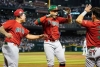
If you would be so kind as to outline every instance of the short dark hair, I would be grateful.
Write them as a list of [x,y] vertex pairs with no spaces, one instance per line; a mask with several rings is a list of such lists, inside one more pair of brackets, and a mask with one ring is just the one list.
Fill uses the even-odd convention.
[[91,9],[91,10],[93,14],[93,16],[94,14],[99,21],[100,19],[100,8],[99,7],[95,7]]

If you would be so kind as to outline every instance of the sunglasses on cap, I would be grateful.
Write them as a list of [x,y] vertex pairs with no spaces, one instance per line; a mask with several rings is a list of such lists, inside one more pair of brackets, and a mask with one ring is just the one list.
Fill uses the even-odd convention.
[[58,12],[60,10],[52,10],[52,12]]
[[26,12],[23,12],[18,15],[21,16],[24,14],[26,15]]

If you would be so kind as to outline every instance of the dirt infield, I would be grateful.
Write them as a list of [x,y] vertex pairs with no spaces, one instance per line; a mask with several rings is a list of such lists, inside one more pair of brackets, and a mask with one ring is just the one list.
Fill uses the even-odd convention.
[[[20,67],[47,67],[47,65],[45,64],[32,64],[22,63],[24,64],[20,63],[19,66]],[[85,66],[80,64],[76,64],[72,65],[73,64],[67,64],[66,67],[85,67]],[[59,67],[59,65],[57,64],[53,67]],[[0,63],[0,67],[3,67],[2,63],[1,65]]]

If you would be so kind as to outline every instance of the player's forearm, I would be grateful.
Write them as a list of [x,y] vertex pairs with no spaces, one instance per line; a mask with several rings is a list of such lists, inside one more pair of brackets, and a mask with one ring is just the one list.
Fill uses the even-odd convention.
[[84,17],[87,13],[85,10],[84,12],[80,14],[76,20],[77,23],[81,24]]
[[38,39],[42,37],[41,35],[33,35],[29,34],[25,37],[28,39],[34,39],[32,40],[37,39]]
[[2,34],[6,35],[7,33],[2,25],[0,28],[0,33],[2,33]]
[[68,19],[67,17],[68,21],[68,23],[72,23],[72,16],[70,15],[68,15]]

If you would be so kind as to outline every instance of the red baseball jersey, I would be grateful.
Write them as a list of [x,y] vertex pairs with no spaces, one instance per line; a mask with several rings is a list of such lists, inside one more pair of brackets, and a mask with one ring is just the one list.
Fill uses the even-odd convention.
[[2,24],[6,31],[12,34],[13,38],[7,38],[6,36],[5,40],[6,42],[10,42],[14,43],[18,45],[20,45],[21,39],[26,36],[29,32],[30,31],[26,29],[22,26],[23,25],[19,23],[15,20],[10,20],[6,21],[6,22]]
[[45,40],[58,40],[60,37],[59,28],[59,24],[66,23],[69,21],[65,18],[59,17],[55,18],[57,19],[49,18],[48,18],[45,16],[42,17],[37,19],[34,23],[37,25],[42,25],[44,33],[45,34],[49,35],[47,36],[49,37]]
[[82,22],[82,26],[86,27],[87,31],[86,34],[86,38],[87,46],[89,47],[93,46],[96,47],[100,47],[100,21],[93,22],[91,21],[83,20]]

